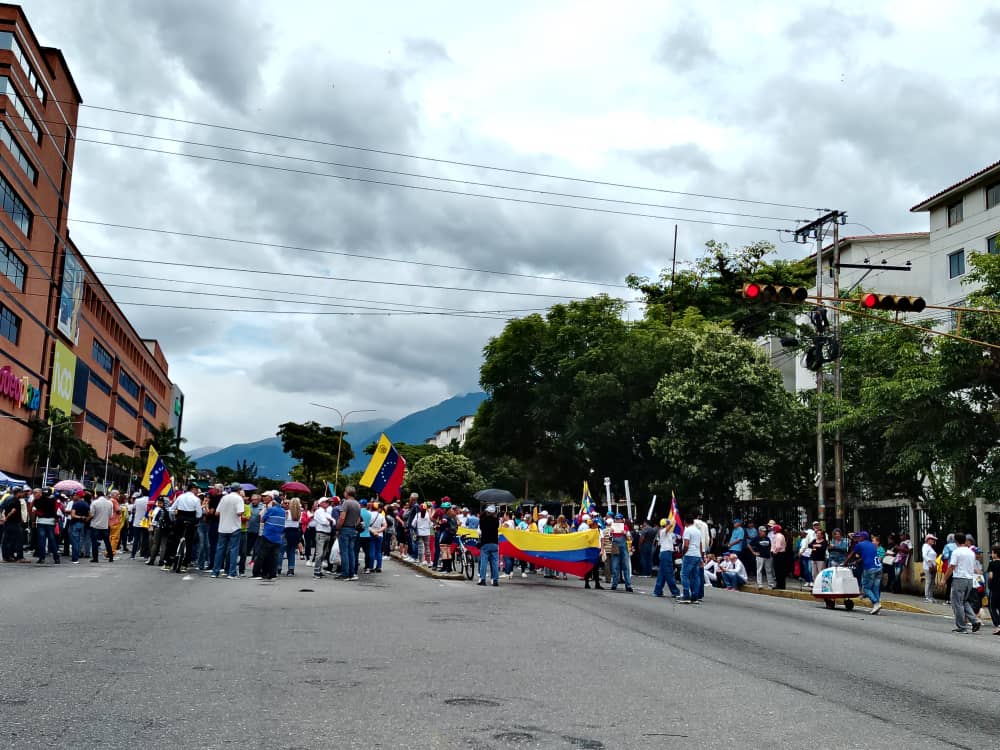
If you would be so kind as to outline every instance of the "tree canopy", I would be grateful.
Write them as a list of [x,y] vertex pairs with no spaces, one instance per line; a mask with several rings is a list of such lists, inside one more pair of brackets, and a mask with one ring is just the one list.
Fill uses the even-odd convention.
[[293,469],[293,474],[310,487],[317,485],[320,479],[333,479],[337,465],[338,444],[342,440],[340,447],[340,464],[341,470],[353,460],[354,454],[350,444],[340,431],[313,421],[302,423],[287,422],[279,426],[277,436],[282,440],[283,450],[299,462]]
[[485,481],[476,471],[475,465],[468,457],[445,451],[441,451],[434,454],[426,456],[407,469],[406,486],[412,490],[417,490],[422,496],[437,499],[447,496],[454,502],[469,501],[474,493],[485,487]]

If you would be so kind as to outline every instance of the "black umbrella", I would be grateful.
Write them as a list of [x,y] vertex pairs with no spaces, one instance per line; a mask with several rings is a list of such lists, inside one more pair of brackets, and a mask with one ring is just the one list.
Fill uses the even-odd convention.
[[474,498],[483,504],[508,505],[515,503],[516,499],[512,493],[506,490],[500,489],[485,489],[475,493]]

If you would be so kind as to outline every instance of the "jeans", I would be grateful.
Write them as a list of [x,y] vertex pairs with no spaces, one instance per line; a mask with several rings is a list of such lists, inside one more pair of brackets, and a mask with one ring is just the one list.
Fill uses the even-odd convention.
[[624,579],[627,588],[631,588],[631,573],[628,558],[627,547],[623,539],[623,543],[619,546],[619,550],[617,554],[613,554],[611,562],[612,564],[612,576],[611,589],[617,588],[619,580],[619,572]]
[[682,559],[682,566],[681,577],[683,592],[683,598],[687,600],[694,601],[703,598],[704,584],[704,579],[702,569],[702,561],[700,556],[686,555]]
[[91,528],[90,532],[92,548],[92,553],[91,562],[98,562],[99,558],[99,552],[100,542],[103,541],[109,560],[113,561],[114,553],[110,540],[110,529],[99,529]]
[[44,560],[46,556],[46,542],[48,545],[48,549],[52,554],[54,562],[58,563],[60,559],[54,525],[37,525],[37,555],[39,560]]
[[951,597],[950,601],[955,619],[956,628],[964,631],[967,630],[966,620],[976,625],[979,621],[969,601],[969,594],[972,588],[972,579],[952,578]]
[[237,577],[238,571],[238,556],[239,554],[241,531],[230,533],[219,533],[215,553],[212,574],[216,576],[220,573],[224,560],[228,559],[228,563],[227,574],[232,578]]
[[800,579],[807,583],[812,583],[813,579],[811,567],[811,557],[799,556],[800,568]]
[[199,570],[207,569],[212,561],[213,548],[210,547],[209,536],[209,528],[207,523],[199,523],[197,527],[198,545],[196,565]]
[[487,544],[482,546],[480,550],[479,569],[479,578],[481,582],[486,581],[488,571],[493,582],[497,582],[499,578],[499,565],[498,544]]
[[[296,552],[302,536],[301,531],[298,527],[286,527],[284,531],[285,551],[287,555],[288,565],[288,572],[294,573],[296,561]],[[280,569],[280,557],[279,559],[279,571]]]
[[775,585],[775,579],[773,559],[769,557],[756,557],[756,577],[758,587],[762,587],[765,581],[772,589]]
[[357,572],[356,563],[357,565],[356,548],[358,537],[358,533],[355,529],[345,528],[340,528],[339,541],[341,561],[341,577],[348,578],[356,576]]
[[882,575],[882,569],[880,564],[879,567],[862,571],[862,592],[867,598],[871,600],[873,605],[878,604],[880,599],[880,591]]
[[513,571],[514,567],[514,559],[510,557],[503,557],[503,571],[505,575],[511,575]]
[[641,547],[640,553],[641,567],[641,573],[646,576],[650,576],[652,571],[652,563],[654,551],[653,544],[648,543]]
[[148,557],[149,535],[149,530],[141,527],[134,527],[132,530],[132,543],[131,558],[134,559],[139,552],[142,557]]
[[69,536],[71,547],[71,560],[75,562],[79,561],[81,551],[86,530],[86,523],[83,521],[71,521],[69,528]]
[[370,540],[370,548],[371,552],[369,556],[369,568],[381,571],[383,559],[383,536],[372,536]]
[[721,574],[727,588],[731,588],[738,589],[745,584],[745,580],[733,572],[726,571]]
[[659,554],[659,570],[653,593],[656,596],[662,596],[665,583],[668,587],[673,597],[679,596],[679,591],[674,576],[674,570],[673,551],[661,551]]

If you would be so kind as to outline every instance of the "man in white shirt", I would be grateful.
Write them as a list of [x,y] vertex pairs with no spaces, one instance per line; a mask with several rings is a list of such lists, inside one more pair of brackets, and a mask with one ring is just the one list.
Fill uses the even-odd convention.
[[149,531],[148,524],[143,525],[149,504],[149,500],[147,496],[136,493],[131,515],[132,541],[131,559],[135,559],[137,553],[141,553],[141,559],[146,560],[148,556],[149,540]]
[[316,537],[315,547],[316,551],[316,558],[313,562],[314,577],[323,578],[323,566],[329,556],[331,543],[332,521],[329,511],[329,498],[321,497],[314,512],[313,519],[315,523]]
[[925,538],[921,553],[925,579],[925,601],[928,603],[935,603],[934,596],[935,582],[937,570],[937,554],[934,545],[937,541],[937,537],[932,533],[928,533]]
[[952,632],[966,634],[970,632],[966,622],[971,623],[971,632],[976,633],[982,626],[969,600],[975,574],[975,555],[970,547],[965,534],[959,532],[954,535],[957,546],[951,555],[947,572],[945,576],[945,582],[952,578],[951,597],[951,604],[955,619],[956,628]]
[[730,552],[721,563],[722,574],[727,590],[739,590],[747,581],[747,573],[744,565],[737,554]]
[[197,538],[197,524],[202,515],[201,501],[194,491],[198,489],[197,484],[189,483],[187,490],[176,498],[169,508],[169,513],[174,522],[170,541],[171,549],[175,548],[181,535],[185,540],[185,554],[181,564],[185,571],[190,565],[193,552],[196,546]]
[[90,527],[92,556],[91,563],[99,563],[99,543],[103,540],[109,561],[113,563],[114,555],[110,540],[110,526],[114,509],[113,503],[102,494],[92,502],[90,512]]
[[712,540],[709,527],[702,517],[700,511],[695,517],[693,524],[700,533],[700,540],[701,548],[700,552],[703,557],[709,553]]
[[702,571],[703,555],[702,549],[703,538],[694,518],[689,517],[687,526],[684,531],[682,552],[683,554],[681,575],[683,592],[680,602],[690,604],[700,602],[704,596],[704,583]]
[[213,571],[210,577],[218,579],[224,559],[228,558],[228,570],[225,578],[233,579],[238,577],[238,557],[242,524],[242,518],[244,511],[244,493],[239,483],[234,483],[227,494],[222,497],[216,510],[219,519],[218,538],[216,546]]

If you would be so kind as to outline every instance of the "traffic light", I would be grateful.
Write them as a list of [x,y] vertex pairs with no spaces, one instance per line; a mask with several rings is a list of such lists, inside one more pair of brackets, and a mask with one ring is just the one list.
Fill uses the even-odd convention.
[[800,287],[793,287],[769,284],[762,284],[754,282],[745,283],[742,289],[742,295],[743,299],[753,302],[803,303],[808,297],[808,289]]
[[867,309],[873,309],[904,312],[922,312],[926,307],[926,301],[921,297],[894,295],[883,295],[872,293],[865,293],[860,300],[861,306]]

